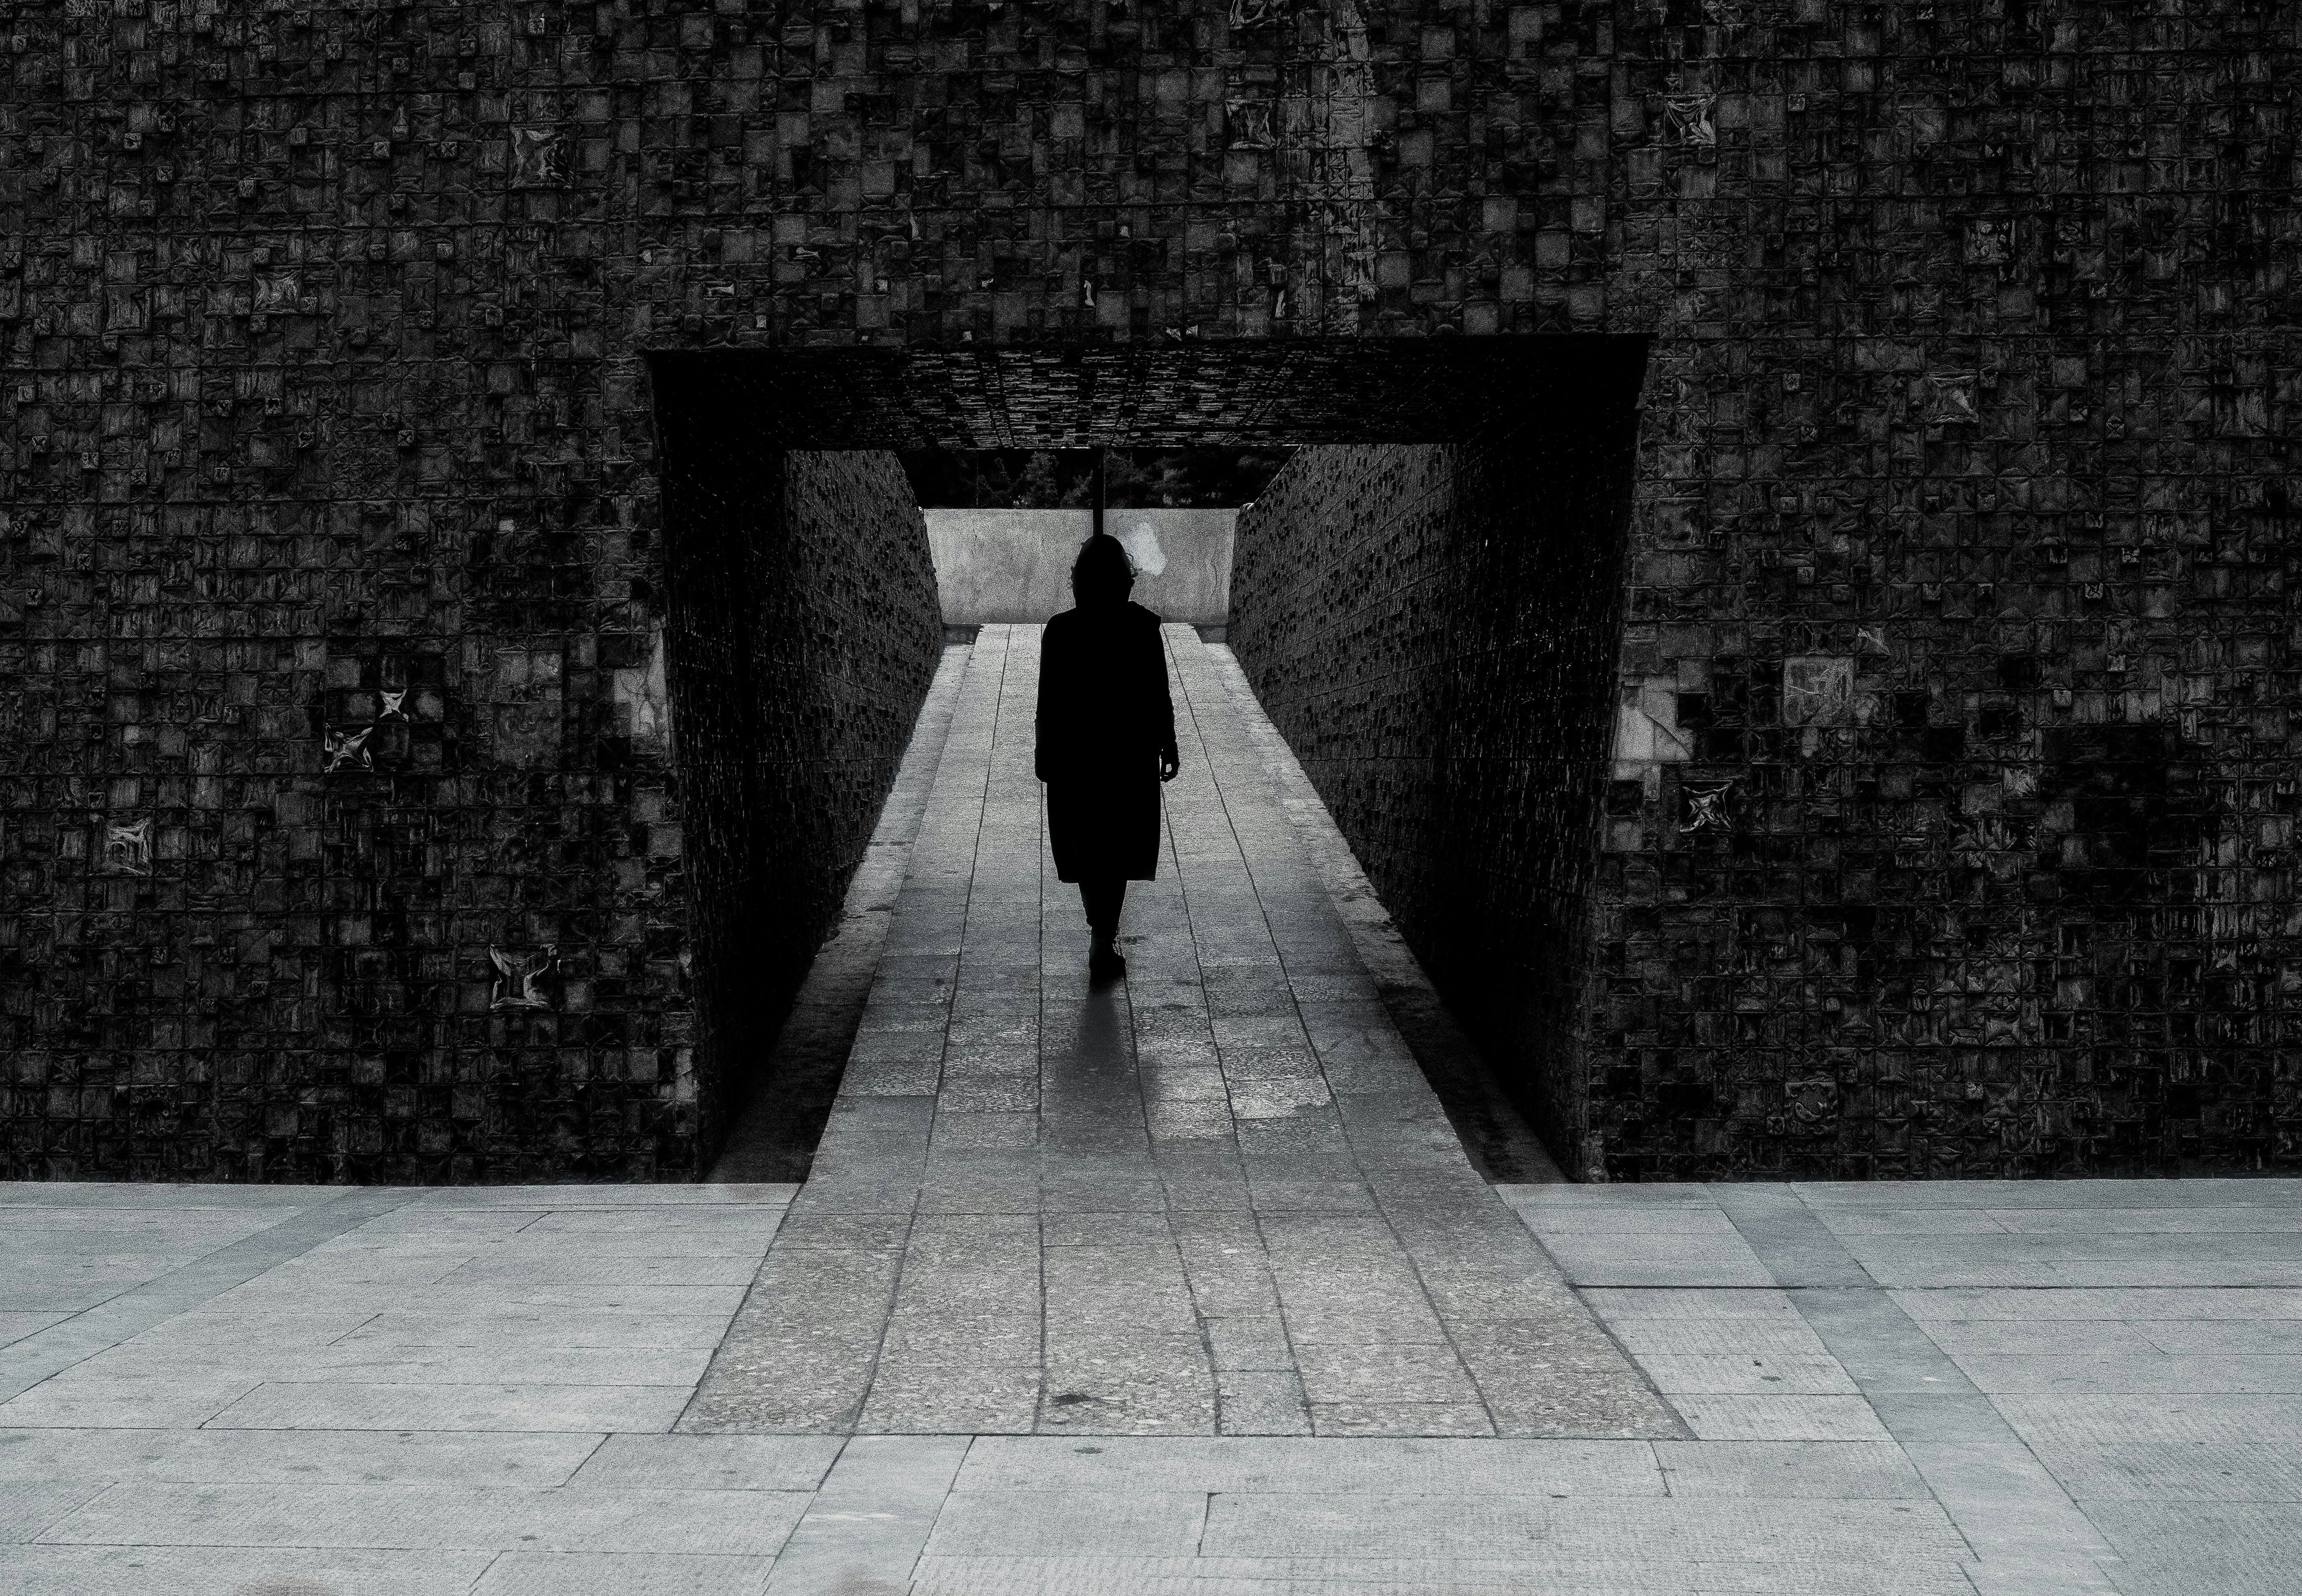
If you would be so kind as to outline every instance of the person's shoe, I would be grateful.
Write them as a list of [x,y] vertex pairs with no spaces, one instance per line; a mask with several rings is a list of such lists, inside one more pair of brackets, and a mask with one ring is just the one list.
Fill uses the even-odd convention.
[[1091,949],[1088,968],[1091,979],[1099,982],[1113,981],[1124,976],[1126,967],[1125,961],[1111,943],[1097,942]]

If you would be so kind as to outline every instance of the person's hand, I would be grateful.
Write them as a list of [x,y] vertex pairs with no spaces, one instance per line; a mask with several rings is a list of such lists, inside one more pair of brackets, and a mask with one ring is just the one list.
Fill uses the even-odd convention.
[[1164,782],[1172,780],[1180,770],[1180,755],[1178,750],[1171,747],[1162,751],[1160,754],[1160,779]]

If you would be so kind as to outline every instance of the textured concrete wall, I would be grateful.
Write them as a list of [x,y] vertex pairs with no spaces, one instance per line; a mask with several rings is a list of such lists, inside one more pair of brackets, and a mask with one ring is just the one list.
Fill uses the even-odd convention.
[[[1587,1167],[1619,1174],[1954,1174],[2290,1165],[2302,1157],[2293,601],[2298,22],[2293,8],[2222,0],[1864,6],[1790,0],[1039,8],[525,4],[499,11],[326,4],[287,11],[25,0],[0,36],[0,1130],[12,1170],[295,1176],[403,1168],[402,1139],[436,1161],[473,1125],[544,1167],[643,1172],[686,1167],[685,975],[702,931],[676,762],[642,699],[670,585],[644,350],[1028,343],[1051,371],[1084,344],[1145,339],[1207,355],[1204,416],[1222,421],[1223,348],[1344,335],[1639,332],[1653,339],[1631,535],[1618,746],[1592,894]],[[618,1041],[594,1043],[579,1012],[507,1007],[550,937],[578,970],[630,1015]]]
[[1585,1120],[1586,1066],[1578,1028],[1587,987],[1589,890],[1615,696],[1636,372],[1628,392],[1592,397],[1586,427],[1463,445],[1301,450],[1242,515],[1231,643],[1248,678],[1438,987],[1554,1147],[1574,1147]]
[[[1092,529],[1092,510],[933,508],[925,512],[945,620],[951,623],[1041,622],[1073,605],[1069,575],[1079,548]],[[1130,597],[1169,621],[1220,624],[1228,612],[1236,510],[1219,508],[1107,508],[1106,529],[1126,544],[1138,574]]]
[[666,393],[657,406],[664,429],[669,617],[667,651],[681,788],[678,818],[697,915],[685,970],[695,1012],[692,1059],[677,1102],[693,1096],[693,1130],[704,1163],[745,1096],[859,863],[941,653],[942,635],[922,516],[895,457],[884,452],[770,451],[743,448],[741,438]]

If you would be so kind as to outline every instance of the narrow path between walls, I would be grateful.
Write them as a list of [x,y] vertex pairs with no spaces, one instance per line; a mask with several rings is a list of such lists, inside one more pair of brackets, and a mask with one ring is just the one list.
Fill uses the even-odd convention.
[[1254,743],[1256,710],[1236,670],[1186,626],[1165,629],[1185,769],[1168,787],[1161,877],[1131,886],[1122,932],[1126,982],[1090,990],[1077,893],[1055,878],[1031,765],[1039,627],[986,626],[973,648],[845,1078],[814,1166],[681,1428],[765,1432],[1674,1436],[1683,1431],[1473,1164],[1386,1010]]

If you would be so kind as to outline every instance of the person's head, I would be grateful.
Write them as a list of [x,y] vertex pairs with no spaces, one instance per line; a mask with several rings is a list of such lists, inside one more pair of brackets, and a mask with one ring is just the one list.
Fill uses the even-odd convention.
[[1125,602],[1134,578],[1133,567],[1122,542],[1106,533],[1095,533],[1083,542],[1074,565],[1071,580],[1076,601],[1082,606]]

